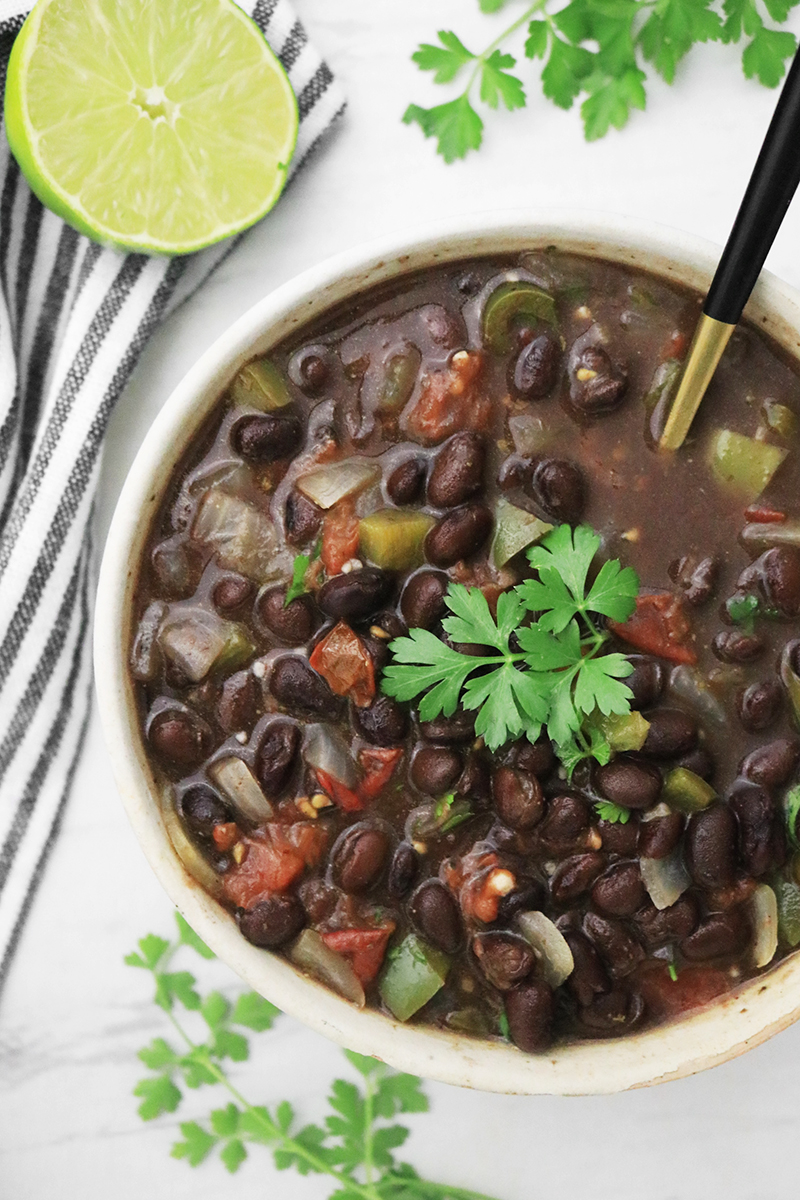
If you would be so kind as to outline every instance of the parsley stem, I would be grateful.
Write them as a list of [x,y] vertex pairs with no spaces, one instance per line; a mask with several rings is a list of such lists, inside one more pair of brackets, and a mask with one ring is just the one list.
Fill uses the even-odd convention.
[[491,55],[505,40],[511,36],[535,14],[546,6],[548,0],[537,0],[532,4],[508,27],[477,56],[476,63],[463,95],[468,97],[471,90],[484,64]]

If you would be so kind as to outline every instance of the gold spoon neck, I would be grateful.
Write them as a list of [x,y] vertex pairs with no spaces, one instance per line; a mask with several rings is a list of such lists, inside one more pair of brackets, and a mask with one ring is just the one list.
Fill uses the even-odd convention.
[[659,443],[660,448],[673,451],[678,449],[684,441],[707,388],[736,325],[722,322],[702,313],[696,327],[686,360],[677,392],[674,399]]

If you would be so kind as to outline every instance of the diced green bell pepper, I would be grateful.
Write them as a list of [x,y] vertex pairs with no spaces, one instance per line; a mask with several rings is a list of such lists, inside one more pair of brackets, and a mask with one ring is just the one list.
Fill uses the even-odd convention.
[[485,304],[482,323],[482,341],[495,354],[506,354],[511,348],[512,340],[511,336],[514,323],[518,318],[527,318],[556,325],[556,313],[555,302],[552,296],[527,281],[509,281],[499,285],[491,294]]
[[382,569],[404,571],[419,565],[423,562],[423,543],[426,535],[434,523],[433,518],[419,510],[383,509],[371,514],[359,521],[359,539],[361,552],[365,558]]
[[379,992],[384,1003],[398,1020],[406,1021],[428,1002],[444,985],[451,963],[449,958],[439,950],[431,946],[414,934],[409,934],[390,955],[379,982]]
[[687,768],[677,766],[667,773],[660,798],[671,807],[681,812],[688,814],[700,811],[708,807],[716,798],[716,792],[705,780]]
[[517,507],[501,497],[497,503],[495,511],[495,532],[492,544],[492,557],[496,567],[502,567],[513,557],[522,550],[540,540],[544,535],[552,530],[553,526],[542,521],[533,514]]
[[787,450],[727,429],[718,429],[712,437],[709,456],[712,472],[718,480],[735,488],[746,502],[752,502],[762,493],[787,455]]
[[378,389],[377,412],[397,414],[402,410],[412,394],[421,363],[421,355],[416,347],[409,345],[405,350],[390,357],[385,365],[384,374]]
[[680,373],[681,365],[680,360],[673,358],[669,358],[660,363],[655,372],[649,388],[643,399],[645,410],[648,415],[652,413],[663,398],[674,386]]
[[592,723],[599,729],[614,752],[639,751],[644,744],[651,724],[637,711],[632,711],[626,714],[616,714],[604,715],[597,713],[592,719]]
[[777,899],[779,935],[781,940],[793,948],[800,944],[800,886],[794,882],[782,879],[775,879],[772,884]]
[[785,405],[773,399],[767,398],[762,405],[762,412],[768,427],[781,437],[787,440],[796,437],[798,430],[798,418],[794,411]]
[[236,406],[254,408],[265,412],[277,409],[291,403],[291,398],[286,383],[281,373],[267,358],[252,361],[241,369],[231,384],[230,391],[233,402]]

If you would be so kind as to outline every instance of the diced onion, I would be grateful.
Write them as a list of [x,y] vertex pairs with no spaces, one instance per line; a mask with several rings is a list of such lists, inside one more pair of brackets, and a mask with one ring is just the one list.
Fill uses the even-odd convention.
[[327,947],[318,932],[307,928],[300,935],[288,951],[288,956],[292,962],[302,970],[315,976],[345,998],[360,1007],[365,1005],[365,996],[363,986],[345,957]]
[[358,777],[349,748],[339,734],[330,726],[323,724],[314,724],[306,727],[303,748],[303,759],[311,768],[321,770],[349,788],[355,787],[358,781]]
[[540,966],[545,982],[555,989],[567,979],[574,969],[574,959],[568,943],[552,921],[539,911],[522,912],[518,917],[518,924],[524,937],[532,947]]
[[551,431],[545,428],[542,419],[527,413],[509,416],[508,425],[516,452],[524,456],[530,457],[542,451],[551,439],[552,435]]
[[753,953],[753,965],[757,968],[762,968],[771,962],[777,950],[778,944],[778,911],[777,898],[773,889],[768,884],[758,884],[750,900],[751,917],[754,931]]
[[255,650],[243,626],[221,618],[200,606],[175,606],[162,622],[159,633],[159,644],[166,656],[194,683],[201,681],[214,666],[226,666],[232,668],[247,659]]
[[222,893],[222,885],[219,877],[186,832],[180,819],[174,808],[171,796],[165,796],[162,805],[162,813],[168,836],[177,855],[189,875],[206,891],[218,898]]
[[252,504],[219,488],[212,488],[202,499],[192,530],[192,537],[213,547],[219,565],[225,569],[237,571],[260,583],[274,577],[274,564],[277,548],[277,534],[268,516]]
[[238,812],[254,824],[261,824],[271,819],[273,815],[273,809],[247,764],[236,755],[215,761],[208,769],[209,775],[232,803]]
[[728,720],[724,704],[711,688],[708,681],[698,669],[684,664],[676,667],[671,672],[669,684],[670,692],[688,704],[702,720],[720,727],[724,726]]
[[690,885],[691,881],[678,847],[671,855],[660,859],[640,858],[640,870],[643,882],[651,900],[657,909],[662,910],[673,905]]
[[375,464],[357,459],[352,459],[324,466],[298,479],[296,487],[319,507],[327,510],[344,498],[362,490],[380,476],[380,468]]
[[161,623],[168,610],[164,602],[154,601],[146,609],[139,623],[131,654],[131,672],[135,679],[144,682],[154,679],[160,663],[160,652],[157,637]]

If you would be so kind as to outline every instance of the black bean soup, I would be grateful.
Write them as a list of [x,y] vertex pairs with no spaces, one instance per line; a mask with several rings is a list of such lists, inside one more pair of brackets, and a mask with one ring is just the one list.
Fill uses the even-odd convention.
[[[413,274],[356,297],[241,370],[187,454],[153,525],[140,569],[131,660],[147,750],[165,787],[165,820],[189,874],[233,912],[245,939],[288,958],[357,1004],[368,1003],[396,1017],[541,1050],[558,1041],[621,1035],[704,1005],[780,959],[800,942],[800,863],[797,835],[800,692],[800,516],[797,481],[800,392],[796,368],[751,326],[735,332],[686,445],[673,456],[654,447],[701,303],[692,292],[626,266],[544,250],[511,258],[478,258]],[[481,589],[489,602],[534,573],[524,552],[549,526],[589,524],[602,540],[593,571],[610,558],[636,569],[641,585],[632,617],[614,626],[610,647],[630,657],[631,712],[607,728],[610,762],[581,762],[570,779],[546,735],[488,749],[466,710],[427,721],[380,689],[392,642],[416,626],[444,639],[445,592],[452,581]]]

